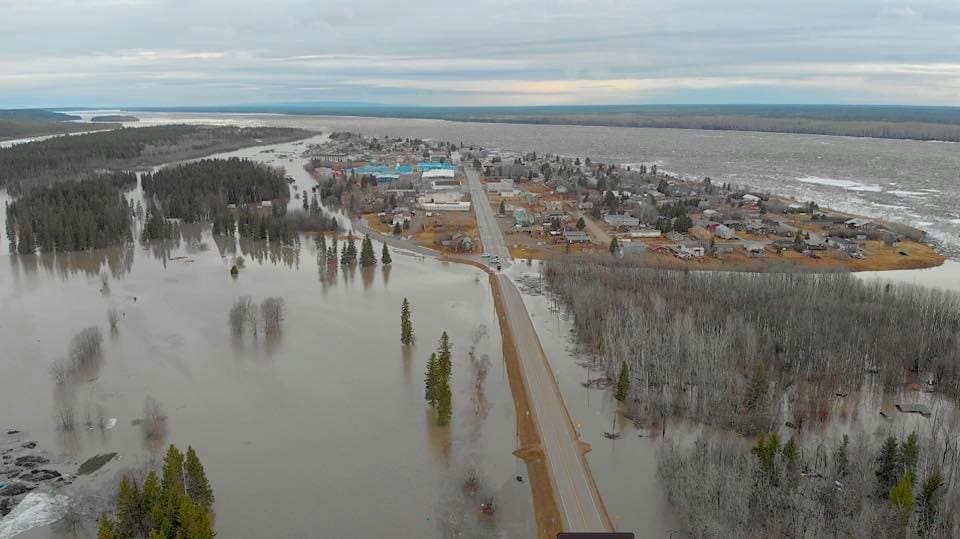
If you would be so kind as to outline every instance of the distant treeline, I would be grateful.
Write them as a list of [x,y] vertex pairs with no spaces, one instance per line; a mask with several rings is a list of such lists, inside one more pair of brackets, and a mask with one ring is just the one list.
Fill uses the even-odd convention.
[[[752,274],[672,271],[641,268],[628,261],[609,258],[586,259],[561,257],[548,263],[546,276],[551,287],[574,316],[576,335],[587,351],[594,353],[611,379],[626,363],[632,376],[631,392],[638,414],[656,417],[677,415],[751,432],[767,429],[777,395],[772,394],[803,381],[812,392],[802,397],[808,401],[796,407],[794,421],[802,425],[806,414],[815,414],[836,393],[857,390],[861,382],[872,375],[889,387],[929,377],[937,389],[960,398],[960,295],[914,286],[866,282],[849,274]],[[766,379],[776,382],[767,397]]]
[[130,171],[99,175],[76,182],[67,181],[33,189],[7,206],[6,228],[12,249],[21,254],[31,254],[37,249],[43,252],[62,252],[93,249],[120,244],[130,239],[131,210],[121,191],[136,185],[136,175]]
[[35,109],[21,109],[19,110],[0,110],[0,140],[24,138],[36,136],[50,135],[119,127],[113,124],[104,124],[94,125],[90,123],[76,122],[69,120],[79,120],[79,117],[50,111]]
[[310,135],[307,131],[285,128],[248,128],[172,125],[138,128],[123,128],[109,131],[49,139],[0,149],[0,186],[16,192],[25,187],[39,183],[52,183],[68,177],[76,178],[100,170],[119,170],[161,164],[166,162],[192,158],[255,144],[268,144],[301,138]]
[[448,119],[457,121],[533,124],[578,125],[648,128],[664,128],[770,132],[915,140],[960,142],[960,125],[907,121],[898,122],[859,120],[845,120],[821,118],[718,115],[669,115],[634,113],[612,113],[608,114],[540,114],[452,115]]

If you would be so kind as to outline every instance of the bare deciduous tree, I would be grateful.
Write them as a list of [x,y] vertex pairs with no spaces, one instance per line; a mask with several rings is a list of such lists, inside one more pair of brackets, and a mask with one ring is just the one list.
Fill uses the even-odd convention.
[[116,331],[120,316],[120,315],[117,309],[112,307],[107,310],[107,318],[111,329]]
[[76,421],[76,416],[75,409],[71,406],[61,406],[56,412],[56,421],[59,429],[65,432],[70,432],[74,430]]
[[238,336],[243,335],[244,327],[250,322],[249,313],[253,308],[252,299],[248,296],[243,296],[235,301],[230,310],[228,323],[233,335]]
[[143,416],[141,424],[145,439],[150,440],[162,439],[165,434],[167,416],[164,413],[160,403],[155,399],[149,395],[144,398]]
[[261,303],[261,316],[263,320],[265,334],[272,335],[279,332],[285,317],[285,303],[283,299],[279,297],[270,297],[265,299]]
[[82,330],[74,336],[71,342],[69,352],[70,360],[74,368],[78,367],[86,363],[95,357],[100,351],[103,338],[101,330],[97,326],[92,326]]
[[69,380],[72,375],[72,370],[66,360],[62,359],[58,359],[51,363],[49,370],[52,379],[59,385],[65,384]]

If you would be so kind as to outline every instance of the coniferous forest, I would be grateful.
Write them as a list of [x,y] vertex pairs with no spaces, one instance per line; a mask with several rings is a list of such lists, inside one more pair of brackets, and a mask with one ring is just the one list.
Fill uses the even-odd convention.
[[[338,229],[336,219],[323,213],[318,204],[305,204],[307,210],[287,213],[286,204],[290,195],[287,181],[282,171],[244,159],[231,158],[227,159],[206,159],[162,169],[154,173],[143,175],[141,182],[145,193],[151,197],[144,234],[145,239],[162,239],[168,229],[161,225],[168,219],[178,219],[184,222],[213,222],[213,235],[232,235],[236,233],[242,237],[285,244],[297,243],[299,231],[325,231]],[[269,209],[262,207],[262,202],[271,202]]]
[[166,217],[179,219],[185,222],[199,222],[212,220],[230,204],[238,206],[253,203],[259,205],[262,201],[289,200],[289,187],[282,171],[243,159],[231,158],[227,159],[207,159],[165,168],[153,173],[143,174],[141,181],[145,193],[154,197],[163,208]]
[[52,185],[33,189],[7,206],[6,228],[12,251],[22,254],[31,254],[38,249],[43,252],[85,250],[117,245],[130,239],[131,210],[121,191],[136,185],[136,175],[130,171],[95,176],[78,182],[64,181]]
[[81,177],[99,170],[122,170],[199,157],[255,144],[268,144],[298,139],[309,135],[306,131],[288,128],[250,128],[170,125],[138,128],[126,128],[80,135],[65,136],[0,148],[0,186],[15,194],[32,185],[55,183],[68,177]]

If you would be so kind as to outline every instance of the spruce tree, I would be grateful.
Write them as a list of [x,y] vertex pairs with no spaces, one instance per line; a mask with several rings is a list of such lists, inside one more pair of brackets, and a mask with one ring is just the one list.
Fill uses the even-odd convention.
[[847,476],[849,472],[849,459],[848,454],[849,436],[844,433],[841,444],[838,449],[835,456],[836,464],[836,476],[839,478],[843,478]]
[[628,396],[630,385],[629,372],[629,368],[626,362],[621,364],[615,395],[616,400],[623,402]]
[[758,361],[755,366],[748,391],[746,402],[747,411],[754,412],[760,410],[765,403],[768,389],[768,381],[764,361]]
[[437,419],[438,425],[444,426],[449,424],[452,416],[452,395],[448,380],[442,377],[439,381],[439,386],[437,390]]
[[452,355],[451,346],[447,332],[445,330],[441,336],[437,355],[440,371],[444,379],[449,379],[452,368]]
[[362,241],[361,247],[360,260],[359,262],[361,267],[371,267],[375,266],[377,262],[372,242],[368,234],[366,235]]
[[916,502],[918,515],[917,528],[918,533],[921,537],[934,536],[933,529],[937,522],[937,517],[940,493],[944,483],[944,478],[939,468],[934,468],[927,477],[922,486],[920,491],[917,496]]
[[186,492],[196,503],[206,511],[209,511],[213,504],[214,500],[212,489],[206,476],[205,471],[196,453],[192,447],[188,446],[185,465],[186,475]]
[[387,244],[383,243],[381,254],[381,263],[384,265],[388,265],[392,263],[392,258],[389,252]]
[[877,459],[877,468],[875,472],[877,479],[878,495],[886,497],[892,488],[896,485],[900,478],[899,470],[900,468],[900,458],[897,440],[893,436],[889,436],[885,441],[881,448],[880,453]]
[[612,238],[609,246],[609,250],[612,255],[616,255],[619,250],[619,243],[616,237]]
[[438,361],[435,353],[432,353],[428,361],[425,376],[425,400],[432,406],[436,406],[437,402],[437,383],[439,379]]
[[901,444],[900,455],[901,464],[903,472],[914,470],[919,456],[920,449],[918,436],[916,432],[912,432],[907,438],[907,440]]
[[408,299],[404,297],[401,308],[401,342],[405,345],[409,345],[413,343],[414,339],[410,308]]
[[144,516],[142,513],[142,501],[136,481],[130,479],[125,476],[121,480],[119,486],[119,492],[117,498],[117,504],[115,530],[118,535],[122,537],[129,537],[137,535],[142,531],[142,521]]
[[104,513],[101,515],[97,539],[115,539],[119,537],[115,530],[115,526],[112,520]]

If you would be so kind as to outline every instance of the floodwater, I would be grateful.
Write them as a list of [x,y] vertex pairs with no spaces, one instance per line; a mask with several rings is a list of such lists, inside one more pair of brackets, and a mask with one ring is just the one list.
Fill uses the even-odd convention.
[[[583,384],[601,375],[585,366],[573,336],[573,321],[564,307],[555,302],[540,275],[540,261],[533,261],[529,266],[522,262],[510,268],[511,276],[519,283],[523,299],[554,372],[571,417],[592,449],[586,456],[609,513],[620,531],[632,531],[642,537],[667,537],[683,528],[666,497],[657,474],[657,450],[666,439],[687,444],[703,432],[713,436],[730,434],[686,420],[669,419],[663,431],[640,429],[620,414],[621,408],[609,389],[586,388]],[[902,438],[914,430],[925,437],[933,427],[955,431],[960,428],[960,410],[955,402],[941,395],[921,392],[906,388],[896,392],[884,392],[868,382],[859,390],[831,402],[829,419],[824,423],[811,423],[805,430],[815,436],[806,438],[826,441],[831,448],[837,446],[845,433],[853,439],[860,435],[871,437],[876,446],[889,434]],[[960,291],[960,262],[948,261],[941,267],[921,270],[857,273],[867,279],[882,279]],[[915,414],[896,414],[894,405],[899,402],[925,404],[934,412],[931,420]],[[622,436],[614,441],[604,437],[604,432],[617,432]],[[785,426],[782,435],[792,435]],[[879,415],[882,409],[888,417]]]
[[[40,447],[69,462],[80,462],[99,453],[118,451],[121,460],[108,466],[94,486],[102,485],[123,467],[135,467],[157,455],[165,443],[196,447],[216,494],[217,530],[222,537],[428,537],[449,535],[531,537],[535,531],[529,485],[513,479],[526,469],[511,453],[517,446],[514,410],[502,358],[500,333],[488,282],[481,270],[393,252],[392,267],[338,272],[333,279],[322,279],[313,239],[304,237],[300,249],[268,248],[261,243],[213,238],[208,226],[185,225],[181,242],[55,256],[0,256],[0,427],[23,429]],[[453,379],[454,415],[450,428],[436,427],[422,396],[426,359],[444,330],[454,345]],[[275,295],[286,300],[286,318],[280,336],[232,337],[226,321],[232,302],[246,294],[256,302]],[[103,355],[73,383],[59,389],[47,373],[51,362],[66,355],[71,336],[91,324],[104,331]],[[141,416],[146,395],[158,400],[168,417],[163,444],[145,443],[141,428],[130,423]],[[237,153],[283,165],[296,181],[306,180],[293,148],[274,147],[270,154],[254,148]],[[411,301],[417,344],[407,352],[399,344],[399,306],[405,296]],[[100,405],[119,425],[104,433],[79,426]],[[58,431],[54,415],[72,407],[80,424],[72,434]],[[112,306],[122,313],[116,333],[109,330],[105,313]],[[232,279],[227,271],[237,253],[247,260],[238,278]],[[498,511],[492,518],[479,514],[479,503],[492,498]],[[466,495],[462,485],[468,475],[479,479],[476,494]],[[111,274],[107,290],[101,291],[100,271]]]

